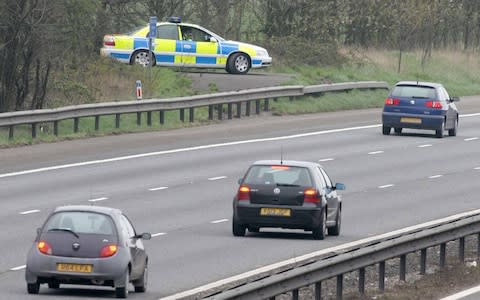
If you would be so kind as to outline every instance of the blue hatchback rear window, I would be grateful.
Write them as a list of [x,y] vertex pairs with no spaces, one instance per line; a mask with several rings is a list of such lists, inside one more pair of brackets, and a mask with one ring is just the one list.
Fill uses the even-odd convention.
[[431,99],[436,97],[436,92],[434,88],[425,86],[416,86],[403,85],[399,86],[396,86],[393,90],[391,94],[392,97],[399,97],[420,98],[426,98]]

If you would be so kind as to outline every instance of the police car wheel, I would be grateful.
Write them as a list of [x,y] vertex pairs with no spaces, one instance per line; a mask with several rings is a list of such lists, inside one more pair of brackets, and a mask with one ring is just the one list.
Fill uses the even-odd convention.
[[[135,52],[132,57],[132,64],[136,64],[141,65],[145,67],[149,66],[150,62],[150,56],[148,52],[148,51],[141,50],[136,52]],[[155,65],[155,61],[153,61],[153,65]]]
[[234,53],[230,58],[228,62],[227,71],[230,70],[230,73],[237,74],[245,74],[249,71],[250,67],[250,63],[249,59],[246,54],[240,53]]

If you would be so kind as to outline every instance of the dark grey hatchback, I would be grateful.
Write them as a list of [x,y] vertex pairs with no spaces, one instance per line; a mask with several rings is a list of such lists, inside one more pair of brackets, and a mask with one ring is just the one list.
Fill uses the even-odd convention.
[[61,284],[73,284],[107,286],[114,287],[117,298],[126,298],[128,294],[128,286],[132,282],[136,292],[145,292],[147,286],[148,272],[148,258],[141,239],[150,239],[151,235],[147,233],[137,235],[133,226],[129,220],[120,210],[112,208],[95,206],[65,206],[56,208],[49,216],[43,226],[37,230],[37,236],[28,254],[25,274],[28,293],[36,295],[39,291],[40,284],[47,283],[49,288],[58,289]]
[[295,229],[301,229],[312,231],[314,239],[323,239],[328,231],[328,235],[340,235],[342,203],[341,197],[337,194],[337,190],[344,190],[345,186],[340,183],[332,184],[331,180],[321,165],[313,162],[268,160],[255,162],[248,170],[243,178],[239,180],[240,186],[233,202],[233,213],[232,230],[234,236],[244,236],[247,229],[251,232],[258,232],[261,227],[273,227]]

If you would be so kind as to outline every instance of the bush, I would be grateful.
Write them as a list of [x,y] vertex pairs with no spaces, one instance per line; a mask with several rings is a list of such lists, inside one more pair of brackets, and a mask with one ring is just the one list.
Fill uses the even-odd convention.
[[291,66],[300,64],[317,66],[324,65],[341,65],[347,60],[339,51],[338,46],[334,43],[328,43],[312,42],[311,40],[290,35],[291,36],[279,37],[273,38],[266,42],[270,54],[275,60],[276,64]]

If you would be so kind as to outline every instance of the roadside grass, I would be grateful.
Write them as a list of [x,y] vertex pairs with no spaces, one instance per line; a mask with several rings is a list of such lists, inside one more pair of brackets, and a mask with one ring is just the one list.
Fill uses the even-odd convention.
[[273,115],[304,114],[306,113],[329,112],[342,110],[361,109],[383,107],[384,100],[388,93],[386,90],[353,90],[349,92],[338,92],[326,93],[321,95],[301,97],[291,101],[286,98],[281,98],[277,101],[272,101],[271,108]]
[[341,66],[328,66],[322,67],[301,65],[293,67],[279,66],[274,66],[271,72],[293,73],[297,76],[285,84],[301,84],[306,85],[354,81],[367,81],[371,80],[386,81],[391,85],[402,80],[414,80],[440,82],[445,86],[451,95],[460,96],[475,95],[480,93],[480,57],[478,53],[447,50],[434,50],[422,67],[422,52],[403,52],[400,74],[398,71],[398,63],[399,51],[394,51],[367,49],[343,49],[343,54],[349,58],[347,62]]
[[191,88],[191,80],[187,77],[171,68],[161,67],[146,68],[139,66],[133,66],[114,62],[108,59],[101,58],[86,64],[78,69],[67,69],[62,73],[53,74],[48,95],[45,108],[51,108],[90,103],[136,100],[136,80],[142,81],[143,98],[164,98],[180,96],[188,96],[194,93]]
[[115,128],[115,115],[100,116],[99,130],[95,131],[95,117],[80,118],[78,132],[74,134],[74,120],[68,120],[60,121],[58,125],[58,136],[53,135],[53,123],[47,123],[37,124],[37,137],[32,140],[30,125],[19,125],[14,127],[14,138],[9,141],[9,132],[7,128],[0,128],[0,147],[5,147],[27,145],[45,142],[54,142],[58,141],[107,135],[140,132],[165,130],[197,126],[203,124],[217,122],[208,120],[208,107],[196,108],[194,114],[194,122],[189,122],[189,109],[184,110],[184,123],[180,119],[180,114],[178,110],[172,111],[165,111],[164,118],[164,124],[160,124],[160,114],[158,111],[152,112],[152,126],[147,126],[147,112],[141,113],[141,125],[137,126],[137,113],[126,114],[122,114],[120,120],[120,128]]

